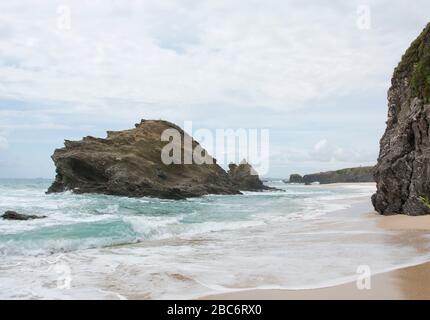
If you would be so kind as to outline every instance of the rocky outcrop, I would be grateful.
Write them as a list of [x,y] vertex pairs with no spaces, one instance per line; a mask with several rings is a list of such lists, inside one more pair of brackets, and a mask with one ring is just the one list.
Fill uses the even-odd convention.
[[[54,151],[52,158],[56,167],[56,178],[47,193],[60,192],[68,190],[77,193],[94,193],[135,197],[149,196],[162,198],[177,199],[200,196],[208,194],[240,194],[237,186],[232,183],[229,176],[203,148],[179,127],[166,121],[143,120],[132,129],[114,132],[109,130],[105,139],[90,137],[86,137],[79,141],[65,141],[65,147]],[[184,157],[184,138],[192,140],[192,149],[200,148],[203,154],[211,160],[203,164],[165,164],[161,159],[161,154],[163,147],[170,143],[176,146]],[[174,141],[161,141],[161,135],[167,129],[174,129],[181,137],[179,144]]]
[[372,198],[373,205],[378,212],[385,215],[394,214],[400,214],[417,215],[430,214],[430,209],[424,203],[423,199],[430,199],[430,63],[430,23],[423,31],[406,52],[403,56],[399,65],[395,68],[388,94],[388,118],[386,130],[380,142],[380,152],[375,172],[375,179],[377,183],[377,191]]
[[239,190],[248,191],[259,191],[272,189],[271,187],[265,186],[259,177],[257,172],[253,168],[253,167],[244,160],[239,165],[233,164],[234,163],[229,164],[229,169],[228,174],[232,182]]
[[324,172],[313,174],[303,176],[303,182],[306,184],[310,184],[315,182],[319,182],[320,184],[341,183],[371,182],[375,182],[374,181],[373,173],[374,167],[359,167],[355,168],[350,168],[333,171]]
[[39,216],[35,215],[21,214],[14,211],[6,211],[1,217],[6,220],[30,220],[37,219],[46,218],[46,216]]
[[303,182],[303,177],[299,174],[291,174],[289,178],[288,183],[303,183],[304,181]]

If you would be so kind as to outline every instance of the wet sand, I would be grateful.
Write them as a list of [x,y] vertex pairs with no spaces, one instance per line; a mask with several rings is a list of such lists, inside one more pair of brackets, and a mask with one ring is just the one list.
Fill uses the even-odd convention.
[[[201,298],[212,300],[227,299],[260,300],[280,300],[327,299],[356,300],[365,299],[376,300],[385,299],[389,300],[408,299],[430,300],[430,262],[422,264],[398,269],[372,276],[370,282],[370,289],[359,289],[356,282],[352,282],[323,288],[302,290],[264,289],[247,290],[206,296]],[[373,219],[378,227],[385,230],[398,230],[405,231],[401,241],[416,242],[415,246],[420,247],[419,239],[421,235],[430,232],[430,216],[422,216],[414,217],[402,215],[388,216],[381,216],[374,212],[368,214],[368,219]]]
[[391,300],[408,299],[430,300],[430,263],[426,263],[417,266],[409,267],[373,276],[371,279],[371,285],[370,289],[358,289],[356,282],[330,287],[318,289],[300,290],[252,290],[220,294],[203,297],[202,299],[217,300],[227,299],[260,300],[302,300],[306,299],[315,300],[351,299],[356,300],[368,299],[373,300],[387,299]]

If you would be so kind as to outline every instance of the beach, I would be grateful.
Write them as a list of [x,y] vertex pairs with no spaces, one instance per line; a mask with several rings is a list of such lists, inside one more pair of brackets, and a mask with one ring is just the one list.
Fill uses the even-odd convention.
[[252,315],[263,318],[270,313],[247,309],[254,302],[223,309],[178,312],[177,305],[205,305],[201,300],[430,300],[430,18],[430,1],[297,1],[293,0],[253,1],[40,1],[36,7],[28,0],[0,1],[0,300],[166,300],[167,314],[156,302],[154,311],[170,318],[189,316],[201,319],[206,315]]
[[[133,198],[86,194],[78,195],[70,193],[46,195],[45,191],[51,180],[2,180],[0,184],[0,209],[48,216],[34,221],[0,221],[0,297],[4,299],[213,299],[326,299],[339,298],[400,299],[413,297],[426,298],[428,265],[422,263],[430,262],[430,243],[427,217],[382,217],[372,212],[370,197],[376,185],[367,183],[323,185],[290,185],[277,181],[268,182],[272,186],[284,191],[246,192],[242,195],[213,195],[181,201],[146,198]],[[357,269],[364,266],[371,271],[371,290],[357,290],[355,284],[358,276]]]
[[207,296],[200,299],[208,300],[227,300],[231,299],[244,300],[304,300],[308,299],[315,300],[359,300],[363,299],[368,300],[392,300],[409,299],[430,300],[430,263],[426,263],[415,266],[408,267],[376,275],[371,279],[371,289],[367,289],[359,290],[355,282],[324,288],[304,290],[253,290]]
[[[360,289],[357,285],[357,281],[338,285],[315,289],[297,290],[248,290],[202,297],[201,299],[216,300],[232,299],[245,300],[302,300],[309,299],[358,300],[362,299],[379,300],[383,299],[396,300],[404,299],[421,300],[430,300],[430,264],[429,262],[377,274],[371,277],[371,285],[369,289]],[[374,220],[379,228],[386,230],[395,230],[405,232],[405,236],[402,241],[411,243],[418,248],[420,247],[420,231],[430,232],[430,216],[410,216],[402,215],[382,216],[374,212],[367,214],[368,219]]]

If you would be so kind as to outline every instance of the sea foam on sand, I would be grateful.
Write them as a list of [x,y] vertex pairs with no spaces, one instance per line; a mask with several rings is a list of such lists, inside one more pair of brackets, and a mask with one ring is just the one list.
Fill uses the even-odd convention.
[[[77,195],[69,194],[43,195],[47,182],[38,183],[30,181],[24,184],[17,183],[0,184],[0,210],[13,209],[20,212],[42,213],[49,217],[34,224],[27,222],[11,226],[10,222],[0,221],[0,253],[2,257],[0,264],[0,297],[9,299],[26,298],[152,299],[179,299],[194,298],[216,293],[233,292],[259,288],[286,289],[316,288],[356,280],[358,266],[367,265],[373,274],[429,260],[428,237],[420,232],[414,233],[417,241],[405,241],[404,231],[379,228],[377,219],[369,218],[371,207],[369,198],[376,188],[373,184],[358,184],[322,186],[287,185],[277,182],[272,186],[284,188],[285,192],[248,193],[244,196],[210,196],[182,201],[161,200],[148,198],[134,199],[96,195]],[[12,193],[1,192],[12,188]],[[7,201],[1,196],[7,194]],[[12,209],[10,203],[17,204]]]

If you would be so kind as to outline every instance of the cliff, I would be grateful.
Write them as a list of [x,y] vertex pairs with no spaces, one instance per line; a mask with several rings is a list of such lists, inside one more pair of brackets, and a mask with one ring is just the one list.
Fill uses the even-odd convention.
[[[136,197],[149,196],[153,197],[177,199],[200,196],[208,194],[240,194],[238,187],[233,184],[229,176],[214,160],[213,164],[177,164],[165,165],[161,159],[161,150],[168,142],[161,141],[161,135],[165,129],[174,129],[179,132],[182,142],[185,136],[191,139],[180,127],[166,121],[142,120],[134,129],[114,132],[110,131],[105,139],[90,137],[86,137],[79,141],[65,141],[65,147],[54,151],[52,158],[56,167],[56,178],[47,193],[59,192],[70,190],[76,193],[95,193]],[[180,141],[179,148],[184,155],[184,145]],[[196,141],[192,141],[192,148],[200,147]],[[207,152],[203,149],[203,154]]]
[[377,191],[372,198],[373,205],[378,212],[385,215],[394,214],[401,214],[416,215],[429,214],[430,210],[424,203],[430,196],[430,100],[430,24],[428,24],[423,31],[407,50],[394,72],[391,82],[391,86],[388,92],[388,117],[386,130],[380,142],[380,152],[375,172],[375,179],[377,183]]
[[303,182],[306,184],[310,184],[314,182],[318,182],[322,184],[339,183],[344,183],[367,182],[374,182],[373,171],[374,167],[358,167],[356,168],[350,168],[332,171],[310,174],[303,176]]

